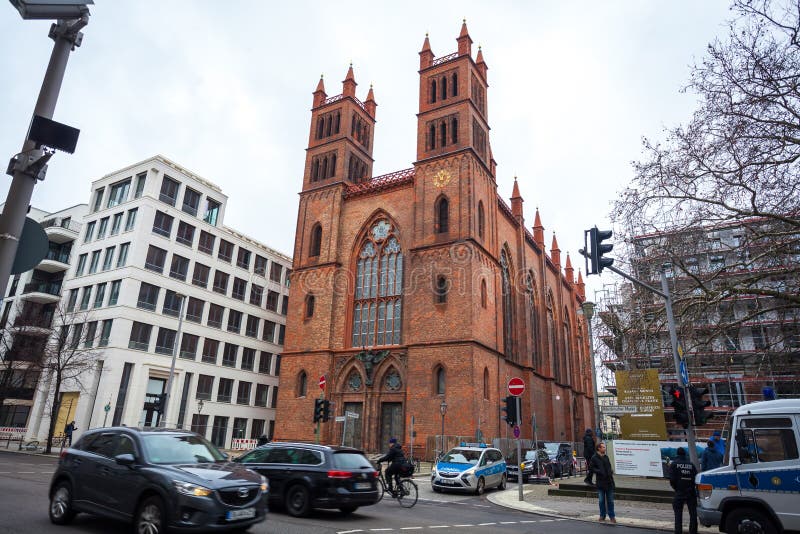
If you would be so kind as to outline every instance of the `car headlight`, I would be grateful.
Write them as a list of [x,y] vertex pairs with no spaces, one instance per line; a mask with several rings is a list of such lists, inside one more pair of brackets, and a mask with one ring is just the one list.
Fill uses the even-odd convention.
[[173,484],[178,493],[189,496],[196,496],[203,497],[211,495],[212,491],[211,489],[198,485],[187,482],[176,480],[172,480]]
[[260,488],[262,493],[268,493],[269,489],[268,479],[267,481],[266,477],[262,476],[261,479],[261,483]]

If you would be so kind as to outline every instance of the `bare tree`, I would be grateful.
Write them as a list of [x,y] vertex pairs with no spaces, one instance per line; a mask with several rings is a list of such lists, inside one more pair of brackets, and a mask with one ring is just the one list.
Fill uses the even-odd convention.
[[87,312],[70,312],[61,306],[56,308],[53,331],[41,362],[42,371],[51,377],[52,387],[52,398],[50,406],[50,420],[45,453],[51,452],[56,423],[60,409],[61,389],[66,385],[76,386],[84,390],[83,381],[95,367],[100,352],[95,347],[98,334],[96,321],[92,321]]

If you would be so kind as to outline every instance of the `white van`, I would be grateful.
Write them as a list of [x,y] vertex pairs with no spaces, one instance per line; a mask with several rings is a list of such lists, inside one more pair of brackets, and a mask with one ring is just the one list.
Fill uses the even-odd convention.
[[782,399],[747,404],[734,411],[727,425],[725,438],[728,444],[722,467],[698,474],[696,480],[699,498],[698,515],[700,523],[706,526],[718,525],[720,531],[730,533],[774,534],[786,531],[800,531],[800,456],[797,451],[800,440],[800,399]]

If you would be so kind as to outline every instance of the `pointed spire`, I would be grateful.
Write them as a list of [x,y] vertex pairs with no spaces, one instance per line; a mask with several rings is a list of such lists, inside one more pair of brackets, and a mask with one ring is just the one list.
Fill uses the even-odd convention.
[[317,107],[323,104],[327,96],[324,85],[324,75],[321,74],[320,79],[316,88],[313,94],[314,97],[313,102],[313,106]]
[[523,218],[523,210],[522,206],[524,202],[520,194],[518,183],[516,175],[514,178],[514,184],[511,199],[511,206],[513,215],[519,219]]
[[377,104],[374,98],[373,86],[370,83],[370,88],[367,97],[366,101],[364,102],[365,108],[369,114],[374,120],[375,117]]
[[463,21],[459,37],[457,38],[458,46],[458,55],[461,56],[467,55],[471,56],[471,50],[472,40],[468,32],[465,18]]
[[578,289],[578,293],[581,298],[581,299],[585,301],[585,284],[582,278],[581,270],[579,268],[578,273],[578,278],[577,283]]
[[567,253],[565,268],[565,276],[569,284],[574,284],[574,270],[571,261],[569,253]]
[[540,249],[544,250],[544,238],[543,234],[544,228],[541,221],[539,211],[537,206],[535,217],[533,229],[534,239],[535,243],[539,246]]
[[354,77],[353,66],[351,61],[345,80],[343,82],[343,96],[348,97],[355,97],[355,89],[357,85]]
[[479,44],[479,50],[476,59],[476,64],[485,81],[487,79],[487,75],[488,67],[485,62],[482,52],[481,46]]
[[551,251],[550,256],[551,260],[554,264],[560,268],[560,250],[558,245],[556,235],[554,231],[551,247]]
[[426,32],[425,38],[422,49],[419,53],[420,57],[420,70],[432,66],[434,54],[431,49],[428,35]]

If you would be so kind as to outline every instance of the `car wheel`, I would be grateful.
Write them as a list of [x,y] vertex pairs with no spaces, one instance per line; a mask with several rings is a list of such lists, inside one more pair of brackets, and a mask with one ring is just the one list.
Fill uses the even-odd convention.
[[167,524],[165,508],[161,498],[153,496],[144,500],[140,505],[137,511],[134,523],[134,531],[138,534],[160,534],[167,531]]
[[358,506],[343,506],[339,508],[340,512],[344,515],[348,515],[354,512],[358,509]]
[[300,484],[296,484],[289,489],[286,496],[286,508],[289,514],[295,517],[304,517],[309,515],[311,510],[309,491],[306,487]]
[[741,532],[745,532],[749,534],[776,534],[777,531],[769,517],[760,511],[752,508],[742,508],[733,510],[726,519],[725,524],[725,531],[733,534]]
[[497,487],[500,490],[505,490],[506,488],[507,477],[504,473],[501,478],[501,480]]
[[71,485],[65,481],[61,481],[55,488],[51,496],[49,510],[49,516],[52,523],[59,525],[65,525],[72,521],[76,514],[72,507],[72,498]]
[[483,477],[479,478],[476,485],[475,494],[477,495],[481,495],[484,493],[485,489],[485,481]]

